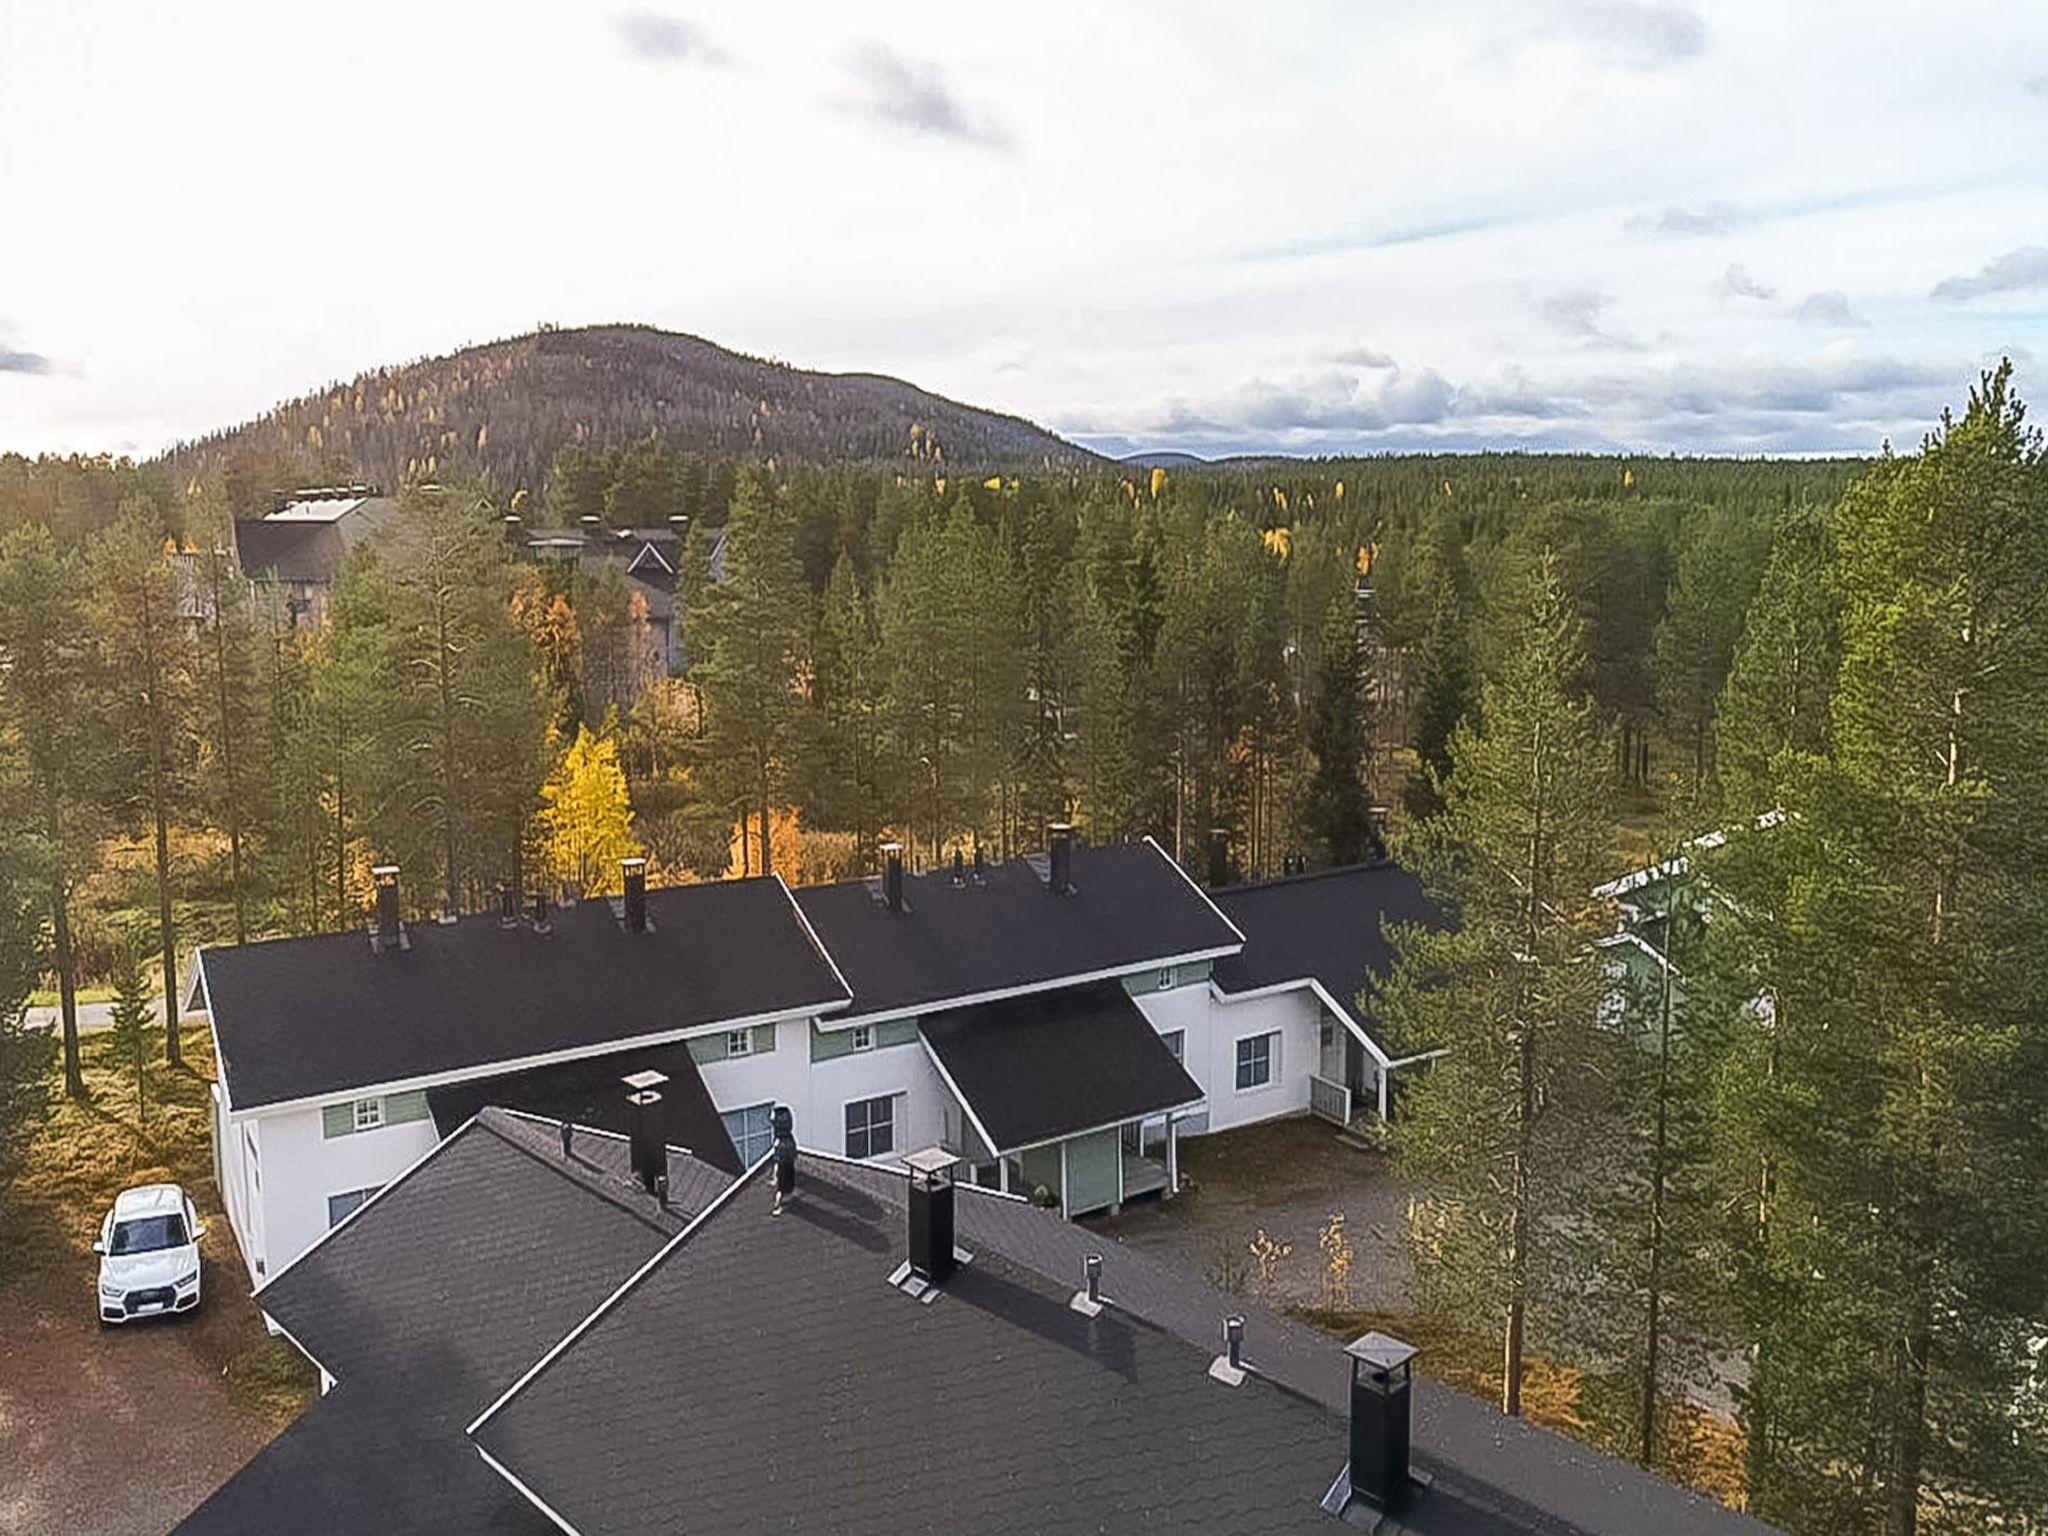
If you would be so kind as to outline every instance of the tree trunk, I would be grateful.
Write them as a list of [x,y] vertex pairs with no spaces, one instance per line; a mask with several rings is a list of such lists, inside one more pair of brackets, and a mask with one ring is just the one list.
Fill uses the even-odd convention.
[[455,708],[452,674],[452,648],[447,617],[448,593],[437,592],[436,616],[437,630],[437,666],[440,714],[441,756],[441,822],[447,902],[446,913],[451,917],[460,912],[455,826],[456,756],[454,737]]
[[[226,815],[230,840],[232,888],[236,945],[245,944],[247,931],[242,862],[240,810],[236,767],[237,761],[226,668],[225,626],[221,610],[223,551],[215,549],[209,563],[212,589],[218,711],[222,763],[226,781]],[[175,1013],[168,1027],[175,1029]]]
[[1509,1416],[1520,1416],[1530,1224],[1530,1189],[1529,1172],[1534,1104],[1534,1037],[1525,1020],[1519,1050],[1519,1096],[1516,1150],[1513,1158],[1511,1194],[1512,1207],[1508,1286],[1508,1310],[1503,1362],[1502,1412]]
[[59,979],[62,1041],[65,1088],[70,1097],[82,1099],[86,1097],[79,1052],[75,965],[72,947],[67,895],[61,874],[52,890],[51,903],[54,947]]
[[174,1069],[182,1065],[177,988],[176,947],[169,886],[168,834],[165,781],[164,700],[149,593],[144,589],[141,618],[144,644],[145,682],[149,698],[149,756],[160,945],[165,1009],[166,1065]]
[[1665,1200],[1667,1173],[1669,1086],[1669,1058],[1672,1030],[1671,934],[1676,925],[1667,911],[1665,964],[1661,971],[1660,1030],[1652,1152],[1645,1345],[1639,1460],[1646,1466],[1656,1465],[1657,1403],[1662,1344],[1662,1292],[1665,1251]]
[[771,841],[771,815],[765,786],[758,809],[758,824],[760,871],[764,876],[773,872]]

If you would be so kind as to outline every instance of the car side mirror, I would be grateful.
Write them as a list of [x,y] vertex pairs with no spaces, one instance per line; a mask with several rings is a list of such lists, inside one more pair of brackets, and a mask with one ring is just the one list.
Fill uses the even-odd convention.
[[106,1251],[106,1246],[104,1242],[100,1240],[96,1240],[91,1244],[92,1252],[99,1255],[104,1255]]
[[193,1226],[193,1241],[197,1242],[205,1236],[208,1230],[208,1223],[202,1219]]

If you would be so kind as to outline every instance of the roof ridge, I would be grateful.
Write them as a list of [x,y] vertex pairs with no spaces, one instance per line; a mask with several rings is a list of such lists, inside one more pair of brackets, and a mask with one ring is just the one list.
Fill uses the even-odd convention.
[[1305,883],[1347,875],[1390,870],[1409,872],[1393,857],[1374,860],[1361,861],[1315,870],[1245,882],[1218,888],[1212,893],[1218,897],[1226,897],[1239,893]]
[[[577,1165],[572,1156],[561,1159],[549,1157],[498,1123],[499,1106],[487,1106],[478,1111],[473,1123],[491,1134],[504,1144],[560,1177],[613,1206],[656,1231],[669,1234],[671,1228],[641,1206],[641,1202],[628,1197],[624,1189],[615,1187],[610,1179],[601,1177],[593,1165]],[[596,1131],[573,1122],[557,1120],[546,1122],[557,1126],[568,1125],[575,1129]],[[646,1198],[646,1204],[653,1204],[652,1196]]]

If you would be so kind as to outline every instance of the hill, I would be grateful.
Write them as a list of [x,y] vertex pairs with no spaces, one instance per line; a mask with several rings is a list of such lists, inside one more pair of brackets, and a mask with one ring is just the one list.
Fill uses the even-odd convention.
[[417,476],[484,470],[505,489],[538,488],[555,451],[571,443],[601,446],[656,439],[707,457],[817,463],[908,462],[965,469],[1078,467],[1096,456],[1023,419],[973,408],[882,375],[820,373],[735,353],[700,338],[633,324],[542,331],[364,374],[283,404],[251,422],[171,449],[165,461],[181,473],[223,468],[235,479],[270,482],[355,475],[390,487]]

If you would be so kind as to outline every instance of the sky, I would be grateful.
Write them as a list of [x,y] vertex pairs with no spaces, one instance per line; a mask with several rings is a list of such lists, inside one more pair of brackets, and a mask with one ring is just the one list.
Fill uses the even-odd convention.
[[1999,355],[2014,358],[2023,396],[2048,373],[2048,13],[2039,0],[1519,0],[813,4],[227,3],[0,0],[0,450],[150,453],[358,372],[552,324],[642,321],[812,369],[886,372],[966,402],[1025,415],[1099,451],[1335,453],[1500,447],[1825,454],[1911,446]]

